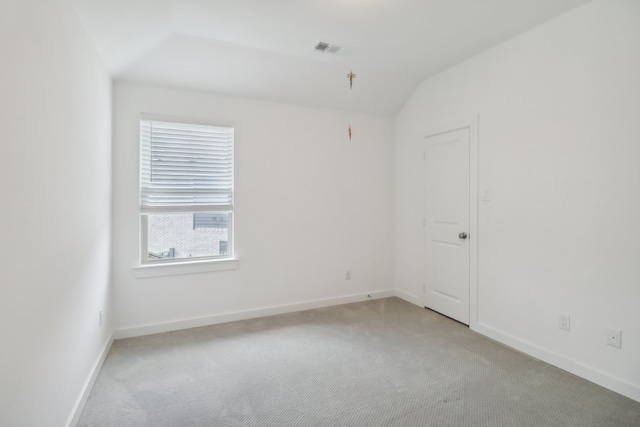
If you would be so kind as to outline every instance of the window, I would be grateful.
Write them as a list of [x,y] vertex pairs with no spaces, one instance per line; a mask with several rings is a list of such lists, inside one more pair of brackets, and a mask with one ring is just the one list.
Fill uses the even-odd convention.
[[199,125],[143,119],[140,123],[140,186],[141,264],[156,264],[206,259],[233,258],[233,150],[234,132],[232,127]]

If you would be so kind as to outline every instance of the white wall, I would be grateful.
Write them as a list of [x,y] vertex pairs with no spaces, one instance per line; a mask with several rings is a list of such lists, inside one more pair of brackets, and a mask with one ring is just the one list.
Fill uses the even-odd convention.
[[[418,299],[422,298],[418,264],[421,251],[420,231],[420,144],[427,126],[479,114],[479,188],[491,190],[491,201],[479,203],[478,331],[639,400],[640,396],[640,234],[640,77],[640,2],[633,0],[609,0],[590,3],[422,82],[396,119],[396,289]],[[622,350],[605,345],[607,327],[623,329]],[[571,331],[567,333],[557,328],[558,312],[571,315]]]
[[[111,82],[65,1],[9,1],[0,5],[0,52],[2,59],[0,70],[0,182],[0,237],[0,268],[2,272],[0,306],[0,426],[66,426],[96,362],[110,339],[110,293],[109,284],[110,232]],[[98,310],[105,310],[106,324],[99,329]]]
[[[227,314],[239,312],[264,313],[263,309],[275,306],[289,306],[292,310],[310,302],[328,303],[352,295],[366,298],[367,293],[391,291],[393,287],[393,121],[387,118],[353,114],[353,142],[347,139],[348,114],[336,111],[321,110],[128,83],[116,83],[114,90],[114,194],[113,279],[117,312],[116,328],[125,336],[199,324],[192,319],[205,318],[201,323],[231,319]],[[235,251],[240,260],[237,270],[135,279],[131,272],[139,260],[138,171],[138,134],[140,113],[175,116],[194,120],[234,122],[235,128],[236,182]],[[353,280],[344,281],[344,270],[352,268]],[[170,324],[155,329],[147,325]]]

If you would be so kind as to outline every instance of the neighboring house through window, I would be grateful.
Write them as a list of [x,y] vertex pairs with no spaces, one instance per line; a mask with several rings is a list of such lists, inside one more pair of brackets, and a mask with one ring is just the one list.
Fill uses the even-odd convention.
[[147,264],[233,257],[233,155],[234,129],[229,126],[213,126],[160,121],[143,118],[140,123],[140,174],[141,262]]

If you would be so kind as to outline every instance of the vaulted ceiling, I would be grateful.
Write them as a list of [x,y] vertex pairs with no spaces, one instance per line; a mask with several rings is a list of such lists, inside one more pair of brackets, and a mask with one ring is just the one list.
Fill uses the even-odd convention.
[[[587,0],[224,0],[72,0],[82,22],[114,80],[141,82],[322,108],[347,109],[378,115],[394,116],[421,81],[467,58],[589,1]],[[313,49],[320,40],[339,47],[337,53],[320,53]],[[347,74],[351,71],[357,74],[350,97]]]

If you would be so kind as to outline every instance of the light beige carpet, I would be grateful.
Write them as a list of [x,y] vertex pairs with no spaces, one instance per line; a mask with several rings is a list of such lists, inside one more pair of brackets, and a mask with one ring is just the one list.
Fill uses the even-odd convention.
[[554,367],[526,356],[483,337],[454,321],[396,298],[390,298],[115,341],[83,412],[78,426],[278,426],[580,426],[640,426],[640,404]]

